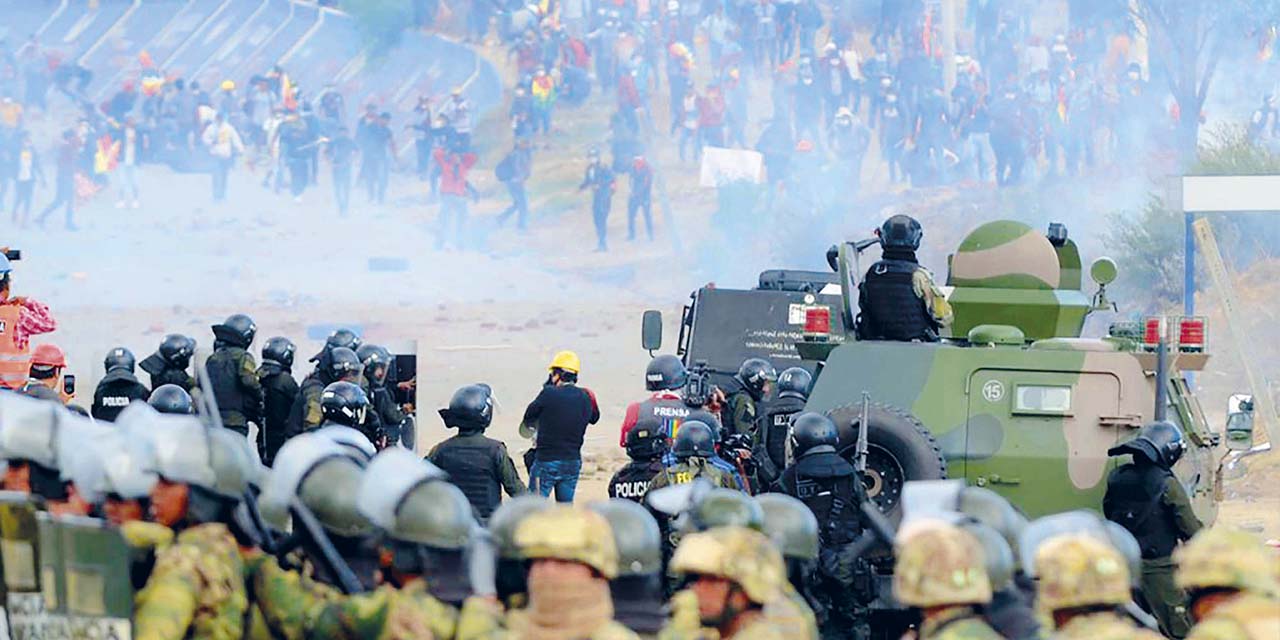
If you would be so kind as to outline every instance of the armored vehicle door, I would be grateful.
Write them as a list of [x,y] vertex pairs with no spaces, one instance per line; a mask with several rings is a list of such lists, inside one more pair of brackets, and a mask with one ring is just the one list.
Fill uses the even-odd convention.
[[1077,373],[994,369],[975,370],[969,379],[965,450],[965,476],[968,484],[990,488],[1009,499],[1032,518],[1077,506],[1082,503],[1101,505],[1107,474],[1113,464],[1106,452],[1120,439],[1120,431],[1128,429],[1115,421],[1123,406],[1120,379],[1113,374],[1100,372]]
[[39,540],[36,503],[29,494],[14,492],[0,492],[0,563],[3,573],[5,619],[4,638],[34,638],[40,636],[35,626],[43,611],[43,600],[40,587]]
[[73,638],[95,638],[127,640],[131,637],[131,620],[133,604],[133,591],[130,577],[129,548],[119,530],[100,519],[71,516],[56,518],[53,523],[62,548],[62,583],[65,587],[65,595],[56,611],[66,617]]

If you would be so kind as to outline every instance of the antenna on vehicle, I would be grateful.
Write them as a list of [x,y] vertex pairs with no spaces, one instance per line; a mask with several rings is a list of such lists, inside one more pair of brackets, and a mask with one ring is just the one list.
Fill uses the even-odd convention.
[[1167,385],[1167,374],[1168,370],[1167,355],[1167,328],[1165,318],[1160,318],[1159,323],[1159,339],[1157,345],[1155,378],[1156,386],[1154,416],[1155,421],[1165,421],[1167,417],[1168,392]]

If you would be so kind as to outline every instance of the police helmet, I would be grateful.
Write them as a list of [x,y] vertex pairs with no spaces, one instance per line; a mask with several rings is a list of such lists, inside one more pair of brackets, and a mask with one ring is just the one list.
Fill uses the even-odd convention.
[[765,493],[755,496],[754,500],[761,507],[763,514],[763,532],[768,535],[785,557],[801,560],[818,560],[820,548],[819,526],[813,511],[803,502],[792,496],[781,493]]
[[310,359],[311,362],[321,362],[321,360],[326,354],[338,348],[346,348],[353,351],[361,347],[362,341],[358,335],[352,330],[342,328],[334,331],[327,337],[325,344],[321,351]]
[[779,397],[787,396],[807,399],[812,380],[812,376],[809,371],[801,367],[791,367],[781,372],[777,379],[777,388]]
[[332,381],[339,381],[353,373],[359,373],[362,369],[359,358],[353,350],[343,347],[333,349],[329,354],[326,371]]
[[656,356],[651,360],[646,369],[645,378],[646,389],[652,391],[681,389],[685,384],[687,379],[687,371],[685,365],[678,357],[668,354]]
[[715,454],[715,433],[712,427],[701,421],[693,420],[681,424],[674,441],[673,452],[676,458],[681,460],[693,457],[709,458]]
[[904,248],[914,250],[919,248],[923,235],[922,227],[919,222],[910,216],[899,214],[890,217],[882,225],[878,233],[883,248]]
[[165,384],[156,388],[150,395],[147,402],[153,408],[160,413],[173,414],[193,414],[194,410],[192,398],[186,390],[175,384]]
[[[363,344],[355,351],[363,365],[365,377],[371,380],[376,378],[379,382],[385,377],[392,361],[392,356],[388,349],[379,345]],[[379,376],[374,373],[378,367],[383,367],[383,373]]]
[[134,355],[129,349],[122,347],[117,347],[110,350],[104,359],[104,368],[107,373],[119,370],[125,371],[129,373],[133,373],[136,365],[136,360]]
[[629,457],[635,460],[651,460],[662,456],[668,449],[668,440],[658,421],[650,418],[639,421],[632,429],[628,431],[625,442],[625,448]]
[[364,433],[353,427],[339,424],[330,423],[314,431],[318,434],[325,437],[342,446],[345,453],[350,457],[363,464],[368,462],[377,454],[377,449]]
[[618,553],[618,573],[620,577],[632,575],[654,575],[662,572],[662,541],[660,529],[653,515],[645,508],[634,501],[618,498],[614,498],[607,501],[593,503],[587,507],[603,516],[609,523]]
[[1152,463],[1165,468],[1171,468],[1182,456],[1186,449],[1186,443],[1181,430],[1171,422],[1165,421],[1151,422],[1143,427],[1134,439],[1109,449],[1107,453],[1111,456],[1131,454],[1136,458],[1143,457]]
[[837,427],[829,417],[815,412],[804,412],[792,418],[791,431],[792,455],[797,458],[807,453],[828,452],[835,452],[839,437]]
[[492,389],[485,383],[463,386],[454,393],[447,408],[440,409],[439,412],[447,427],[455,427],[463,431],[481,431],[487,428],[492,421],[493,411]]
[[323,416],[325,420],[350,427],[354,427],[363,423],[369,404],[368,397],[360,386],[350,382],[340,381],[329,384],[323,391],[320,402]]
[[157,353],[174,368],[183,369],[187,367],[196,347],[196,341],[188,336],[180,334],[169,334],[164,337],[158,349]]
[[213,325],[212,328],[215,338],[230,345],[246,349],[253,341],[257,328],[252,318],[244,314],[235,314],[230,316],[221,324]]
[[682,515],[678,527],[684,531],[704,531],[712,528],[730,526],[762,531],[764,527],[764,509],[746,493],[733,489],[716,487],[708,490],[697,498],[696,502]]
[[277,336],[267,340],[262,349],[262,357],[264,361],[272,361],[287,369],[291,368],[294,361],[296,346],[292,341],[287,338]]
[[766,383],[777,379],[777,374],[775,369],[768,361],[761,358],[749,358],[743,362],[735,376],[752,395],[757,399],[762,395]]

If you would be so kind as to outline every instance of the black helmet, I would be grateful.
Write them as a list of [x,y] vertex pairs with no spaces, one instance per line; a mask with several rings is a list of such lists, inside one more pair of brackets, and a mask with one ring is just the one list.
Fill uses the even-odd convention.
[[330,381],[338,381],[350,373],[358,373],[363,369],[358,357],[353,350],[343,347],[339,347],[334,349],[328,354],[326,372],[330,377]]
[[363,423],[369,403],[368,397],[360,386],[351,382],[339,381],[326,386],[323,392],[320,403],[324,420],[350,427],[355,427]]
[[150,395],[148,402],[157,412],[169,414],[192,414],[194,411],[192,398],[186,390],[175,384],[165,384],[156,388]]
[[165,336],[160,345],[157,352],[162,358],[174,368],[184,369],[189,365],[190,359],[194,353],[197,342],[191,337],[180,334],[170,334]]
[[792,418],[791,427],[792,456],[798,458],[806,453],[813,452],[835,452],[839,437],[837,428],[833,421],[825,415],[813,412],[804,412]]
[[[366,378],[370,380],[376,379],[380,382],[386,375],[392,361],[392,355],[385,347],[371,344],[362,344],[355,352],[363,365]],[[383,372],[380,377],[374,375],[375,371],[379,366],[383,367]]]
[[890,217],[883,223],[878,233],[883,248],[905,248],[913,250],[918,249],[923,236],[922,228],[919,222],[910,216],[899,214]]
[[687,379],[687,370],[682,361],[674,355],[664,354],[653,358],[647,366],[645,377],[646,389],[653,391],[681,389],[685,384]]
[[764,387],[767,381],[777,380],[777,374],[774,368],[768,361],[761,358],[749,358],[742,363],[735,377],[751,394],[757,401],[763,394]]
[[681,460],[693,457],[709,458],[715,454],[715,431],[703,421],[691,420],[680,425],[674,442],[673,451],[676,458]]
[[216,339],[232,346],[247,348],[252,342],[256,334],[256,325],[250,317],[244,314],[235,314],[230,316],[221,324],[211,326]]
[[310,359],[311,362],[319,362],[323,365],[323,359],[326,354],[337,348],[343,347],[354,351],[360,347],[362,342],[359,336],[354,332],[348,329],[342,328],[334,331],[329,335],[322,350]]
[[781,372],[777,379],[778,396],[790,395],[803,399],[807,399],[813,376],[806,369],[799,367],[791,367]]
[[284,337],[272,337],[266,341],[262,349],[262,357],[264,361],[272,361],[287,369],[291,368],[294,361],[296,346],[292,341]]
[[481,383],[462,387],[454,393],[447,408],[438,410],[447,427],[455,427],[462,431],[481,431],[488,427],[492,420],[493,412],[492,390],[489,385]]
[[123,370],[133,374],[136,364],[136,359],[129,349],[122,347],[117,347],[110,350],[104,359],[104,367],[107,373],[110,373],[117,370]]
[[1171,422],[1165,421],[1151,422],[1143,427],[1134,439],[1109,449],[1108,454],[1112,456],[1127,454],[1133,454],[1135,458],[1143,457],[1152,463],[1170,469],[1182,456],[1186,448],[1185,440],[1181,430]]
[[627,434],[624,447],[629,457],[634,460],[651,460],[660,457],[667,452],[668,446],[667,438],[660,423],[656,419],[649,418],[639,421]]

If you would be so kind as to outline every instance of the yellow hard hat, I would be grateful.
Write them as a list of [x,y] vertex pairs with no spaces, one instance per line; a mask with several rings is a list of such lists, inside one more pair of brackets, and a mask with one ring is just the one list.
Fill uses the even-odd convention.
[[547,369],[550,370],[560,369],[575,374],[580,374],[580,360],[578,355],[572,351],[565,350],[556,353]]
[[235,82],[229,79],[222,81],[220,86],[221,90],[226,91],[231,91],[235,90],[236,86]]
[[514,540],[522,556],[527,559],[553,559],[577,562],[593,568],[608,580],[616,577],[618,570],[618,554],[609,522],[601,515],[588,509],[569,505],[557,505],[550,508],[529,514],[520,521],[515,529]]
[[1130,572],[1125,558],[1111,545],[1088,534],[1066,534],[1051,538],[1040,545],[1035,554],[1035,572],[1039,576],[1037,602],[1044,610],[1053,611],[1099,605],[1122,605],[1130,601]]

